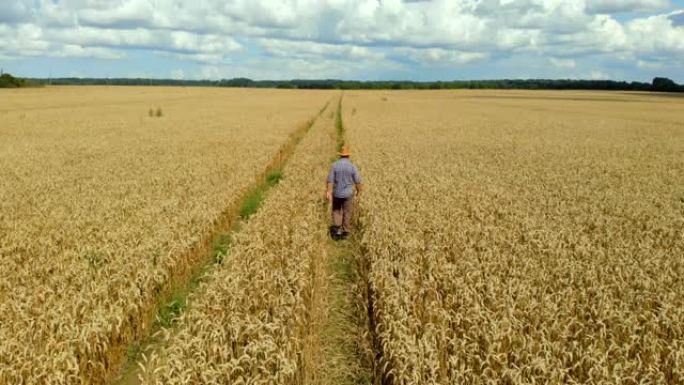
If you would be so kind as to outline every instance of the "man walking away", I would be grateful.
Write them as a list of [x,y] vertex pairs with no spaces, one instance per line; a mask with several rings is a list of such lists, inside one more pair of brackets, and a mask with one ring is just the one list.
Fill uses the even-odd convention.
[[350,152],[345,146],[339,153],[340,159],[333,164],[327,178],[326,189],[326,198],[332,202],[332,217],[333,225],[330,229],[331,236],[336,240],[347,238],[351,225],[353,207],[354,187],[356,191],[356,196],[360,194],[362,190],[362,180],[359,172],[356,166],[349,160]]

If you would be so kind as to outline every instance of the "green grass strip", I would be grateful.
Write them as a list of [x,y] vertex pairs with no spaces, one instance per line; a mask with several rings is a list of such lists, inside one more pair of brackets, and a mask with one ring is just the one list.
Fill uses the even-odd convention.
[[344,136],[345,130],[342,118],[342,98],[341,96],[338,103],[338,107],[336,111],[335,120],[335,124],[337,135],[337,148],[338,152],[341,151],[345,144],[344,140]]

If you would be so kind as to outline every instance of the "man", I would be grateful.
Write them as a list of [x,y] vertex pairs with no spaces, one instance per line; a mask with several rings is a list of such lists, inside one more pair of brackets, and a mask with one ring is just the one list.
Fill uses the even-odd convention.
[[340,159],[333,164],[327,178],[326,189],[326,198],[332,202],[332,215],[333,225],[330,229],[332,237],[337,240],[347,238],[351,224],[353,206],[354,186],[356,191],[356,195],[360,194],[362,190],[362,182],[360,174],[356,166],[349,161],[350,153],[347,147],[343,147],[339,154]]

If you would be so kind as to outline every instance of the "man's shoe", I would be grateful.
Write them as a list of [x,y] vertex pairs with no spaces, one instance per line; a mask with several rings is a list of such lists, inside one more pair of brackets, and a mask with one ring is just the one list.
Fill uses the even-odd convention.
[[336,226],[332,225],[334,226],[330,226],[329,230],[330,232],[330,237],[334,240],[338,240],[340,239],[342,235],[342,231],[341,227]]

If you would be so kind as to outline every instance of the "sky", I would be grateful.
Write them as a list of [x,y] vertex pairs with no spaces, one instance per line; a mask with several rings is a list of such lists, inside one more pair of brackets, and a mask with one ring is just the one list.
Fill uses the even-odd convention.
[[268,0],[0,0],[0,68],[17,76],[32,77],[131,77],[189,79],[219,79],[241,77],[256,79],[305,79],[414,80],[418,81],[523,78],[603,79],[649,81],[655,76],[665,76],[684,84],[684,0]]

